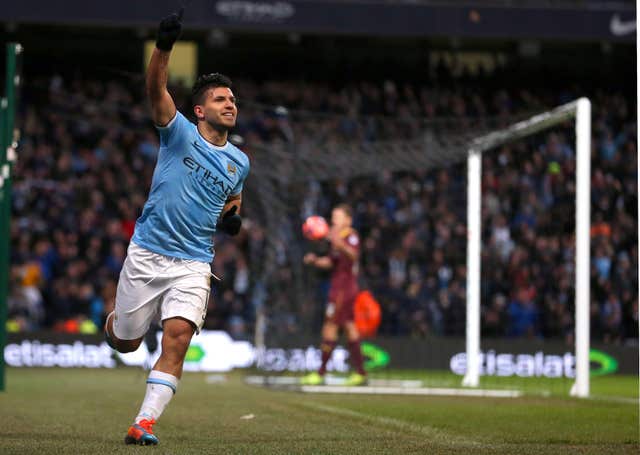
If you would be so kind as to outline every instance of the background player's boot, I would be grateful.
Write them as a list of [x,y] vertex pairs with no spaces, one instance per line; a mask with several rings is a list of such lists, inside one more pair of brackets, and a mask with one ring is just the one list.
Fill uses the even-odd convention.
[[367,383],[367,376],[354,372],[347,379],[345,383],[345,385],[350,386],[357,386],[366,385]]
[[149,445],[157,445],[159,441],[157,437],[153,434],[152,425],[156,423],[154,419],[146,420],[148,419],[144,419],[134,424],[129,429],[127,435],[124,440],[126,444]]
[[324,383],[324,376],[321,375],[317,372],[313,372],[303,377],[302,376],[301,381],[300,380],[301,385],[311,385],[313,386],[318,385],[323,385]]

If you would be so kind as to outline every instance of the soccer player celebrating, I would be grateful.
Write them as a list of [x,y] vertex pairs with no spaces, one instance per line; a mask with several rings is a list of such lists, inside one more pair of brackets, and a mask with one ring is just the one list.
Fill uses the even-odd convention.
[[323,385],[327,364],[336,345],[338,336],[338,329],[343,328],[347,336],[352,368],[356,369],[347,380],[347,385],[362,385],[366,383],[366,374],[363,367],[363,357],[361,352],[359,332],[354,322],[354,303],[359,290],[357,281],[358,273],[359,237],[357,233],[352,227],[352,212],[349,206],[342,204],[337,206],[332,210],[331,227],[328,236],[331,246],[331,250],[327,256],[318,256],[313,253],[309,253],[304,256],[304,263],[323,269],[332,269],[330,288],[322,332],[322,362],[319,370],[302,378],[302,385]]
[[167,89],[168,64],[172,47],[181,34],[183,9],[163,19],[160,24],[156,44],[146,75],[146,87],[151,106],[151,115],[160,135],[160,148],[148,199],[138,220],[119,279],[114,312],[106,318],[105,337],[111,347],[122,353],[137,350],[155,315],[159,314],[162,324],[161,355],[148,376],[145,396],[139,412],[125,439],[126,444],[158,444],[152,428],[175,393],[182,374],[184,359],[193,334],[199,332],[204,322],[210,293],[211,264],[214,255],[212,236],[218,229],[234,236],[242,226],[239,212],[243,183],[249,171],[249,162],[246,155],[227,141],[228,131],[236,124],[237,108],[231,82],[227,77],[216,73],[199,77],[192,89],[192,102],[197,124],[193,124],[178,111]]

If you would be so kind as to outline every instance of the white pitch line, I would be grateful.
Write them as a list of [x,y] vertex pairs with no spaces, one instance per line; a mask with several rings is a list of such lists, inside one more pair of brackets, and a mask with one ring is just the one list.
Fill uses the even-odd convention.
[[[300,377],[292,376],[248,376],[244,378],[246,383],[254,385],[261,385],[265,384],[272,385],[300,385]],[[397,380],[371,379],[367,382],[372,386],[410,387],[421,387],[424,383],[420,380]],[[333,386],[345,385],[347,378],[327,376],[325,379],[326,385]]]
[[301,386],[300,391],[307,393],[324,393],[347,394],[370,394],[393,395],[420,395],[443,396],[491,397],[498,398],[514,398],[523,396],[522,391],[512,390],[465,389],[449,388],[429,388],[401,387],[345,386],[334,386],[327,385],[323,386]]
[[369,379],[368,384],[372,386],[377,386],[386,387],[390,386],[399,387],[409,387],[418,388],[423,386],[423,380],[397,380],[375,379]]
[[595,395],[587,398],[595,401],[601,401],[617,403],[640,405],[640,398],[614,396]]
[[355,418],[379,424],[385,429],[393,427],[402,431],[427,436],[431,442],[449,447],[454,446],[462,446],[472,448],[482,447],[483,444],[472,439],[451,434],[445,431],[426,425],[419,425],[395,418],[371,415],[347,409],[315,403],[302,403],[303,406],[333,414]]
[[345,378],[326,377],[327,384],[318,386],[306,386],[300,385],[300,378],[288,376],[247,376],[244,381],[248,384],[262,386],[266,385],[287,386],[300,386],[297,390],[307,393],[359,394],[398,395],[456,396],[479,397],[510,398],[520,397],[524,394],[518,390],[500,390],[421,387],[423,381],[410,380],[406,381],[398,380],[370,380],[367,386],[344,386]]

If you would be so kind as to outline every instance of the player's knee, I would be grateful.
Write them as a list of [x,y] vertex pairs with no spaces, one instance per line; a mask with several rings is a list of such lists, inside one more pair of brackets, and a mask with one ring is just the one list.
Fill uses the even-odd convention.
[[141,343],[141,339],[137,340],[118,340],[114,343],[117,351],[120,353],[128,353],[136,351],[139,347]]
[[345,330],[349,341],[357,341],[359,338],[359,332],[357,328],[354,323],[348,323],[346,324],[345,325]]
[[169,341],[171,344],[177,348],[177,350],[187,349],[190,343],[192,336],[192,332],[182,332],[171,337]]
[[355,341],[359,341],[360,339],[359,332],[356,330],[348,330],[347,333],[347,339],[352,342]]
[[323,327],[322,334],[324,338],[332,339],[337,337],[337,327],[335,324],[331,323],[325,323]]
[[111,317],[114,313],[112,312],[107,318],[104,329],[105,338],[110,347],[120,353],[128,353],[137,350],[141,343],[143,339],[142,337],[137,339],[129,340],[123,340],[116,337],[114,333],[113,326],[113,318]]

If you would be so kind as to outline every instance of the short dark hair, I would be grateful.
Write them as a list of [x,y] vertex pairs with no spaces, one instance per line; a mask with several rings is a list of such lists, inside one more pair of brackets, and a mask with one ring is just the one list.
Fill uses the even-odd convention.
[[209,88],[223,87],[232,88],[232,82],[230,78],[220,73],[212,73],[199,76],[192,88],[192,101],[193,105],[202,104],[204,100],[203,96]]
[[338,209],[343,211],[349,218],[353,218],[353,212],[351,206],[345,203],[340,203],[334,207],[334,209]]

